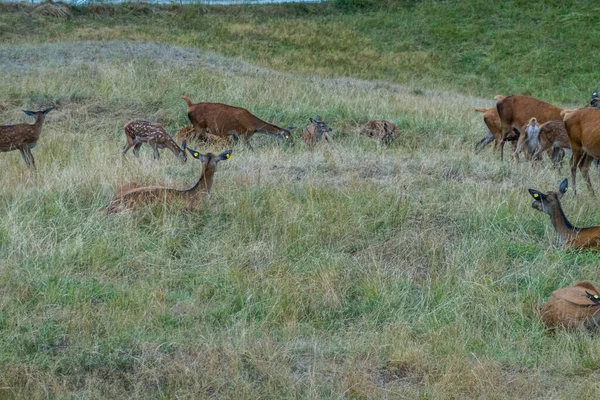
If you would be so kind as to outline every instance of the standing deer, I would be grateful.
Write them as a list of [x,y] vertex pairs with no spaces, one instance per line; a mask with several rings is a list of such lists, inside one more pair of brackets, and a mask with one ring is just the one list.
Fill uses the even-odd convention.
[[139,156],[139,149],[143,143],[147,143],[151,145],[153,149],[153,159],[159,159],[160,155],[158,151],[159,148],[167,148],[173,152],[178,158],[184,162],[188,159],[184,150],[178,146],[176,142],[172,139],[161,125],[151,123],[144,120],[132,120],[124,125],[124,130],[127,138],[127,142],[122,151],[123,156],[132,146],[135,157]]
[[255,116],[246,109],[220,103],[215,103],[203,102],[194,104],[188,97],[182,95],[182,99],[188,104],[188,117],[198,135],[200,135],[207,129],[213,134],[218,136],[231,138],[234,147],[237,143],[238,137],[242,136],[248,147],[252,149],[249,140],[254,133],[261,133],[278,138],[283,142],[289,141],[293,141],[290,131],[291,127],[284,129],[264,121]]
[[532,158],[535,159],[540,156],[543,152],[548,151],[552,149],[552,159],[555,168],[561,162],[566,150],[570,151],[571,149],[569,138],[567,134],[566,129],[562,120],[552,120],[540,125],[538,123],[534,116],[530,121],[528,126],[526,129],[527,133],[537,131],[537,147],[534,151]]
[[334,131],[328,124],[323,121],[321,117],[317,115],[315,119],[310,118],[310,122],[300,134],[302,138],[304,143],[310,145],[315,145],[324,137],[327,142],[331,141],[330,134]]
[[[181,190],[158,186],[138,187],[134,184],[127,184],[118,189],[115,195],[107,208],[107,213],[114,213],[128,209],[134,210],[141,204],[149,204],[161,202],[169,202],[181,199],[187,202],[188,209],[193,209],[204,196],[209,193],[212,187],[215,172],[219,161],[231,159],[231,150],[225,151],[218,155],[212,153],[202,154],[194,150],[187,148],[191,155],[202,162],[202,167],[200,176],[195,185],[190,188],[185,190]],[[182,145],[185,150],[186,146],[185,141]]]
[[[553,105],[531,97],[513,95],[499,100],[496,105],[501,124],[501,133],[502,141],[500,142],[501,160],[503,159],[503,153],[504,143],[513,129],[519,130],[520,136],[524,135],[523,129],[531,118],[535,116],[539,123],[544,123],[551,120],[558,120],[562,119],[561,113],[562,109]],[[518,152],[514,156],[518,161]]]
[[46,115],[53,109],[49,108],[44,110],[35,112],[27,110],[23,110],[27,115],[36,117],[35,123],[31,125],[26,123],[13,125],[0,126],[0,152],[6,152],[18,149],[23,159],[28,167],[35,168],[35,162],[31,151],[36,145],[41,133],[41,129]]
[[568,188],[568,182],[566,178],[560,185],[558,192],[551,191],[546,194],[530,188],[529,192],[535,200],[532,204],[532,207],[549,215],[552,223],[562,242],[565,249],[574,248],[572,249],[600,248],[600,226],[581,228],[574,227],[567,219],[561,207],[560,200]]

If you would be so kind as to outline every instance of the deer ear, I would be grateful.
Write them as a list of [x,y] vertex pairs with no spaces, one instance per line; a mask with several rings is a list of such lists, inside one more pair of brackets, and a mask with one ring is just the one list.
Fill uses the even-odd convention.
[[52,108],[47,108],[46,110],[42,111],[42,114],[45,115],[54,109]]
[[559,188],[559,192],[563,194],[568,190],[568,179],[564,179],[560,185]]
[[232,156],[232,150],[228,150],[223,152],[217,157],[217,161],[225,160],[229,160]]
[[529,192],[535,200],[541,201],[546,199],[546,195],[543,193],[533,189],[528,189]]
[[35,112],[27,110],[21,110],[25,113],[30,116],[35,116]]
[[183,148],[181,149],[185,151],[187,147],[187,142],[185,139],[182,143],[181,148]]
[[204,155],[188,147],[186,148],[188,151],[194,158],[198,159],[203,160],[204,160]]

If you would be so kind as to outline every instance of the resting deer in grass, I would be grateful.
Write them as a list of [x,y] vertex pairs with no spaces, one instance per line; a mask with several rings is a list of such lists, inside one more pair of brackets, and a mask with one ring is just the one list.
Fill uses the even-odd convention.
[[170,136],[161,125],[151,123],[144,120],[132,120],[125,124],[124,128],[127,140],[127,143],[123,149],[121,154],[125,155],[132,146],[135,157],[139,156],[139,149],[143,143],[147,143],[151,145],[153,149],[153,159],[159,159],[160,155],[158,151],[159,148],[167,148],[173,152],[184,163],[187,159],[185,151],[177,145],[177,144]]
[[304,130],[299,134],[302,138],[304,143],[310,145],[316,145],[323,137],[327,142],[331,141],[330,134],[334,131],[328,124],[323,121],[321,117],[317,115],[315,119],[310,118],[310,124],[306,126]]
[[291,127],[284,129],[264,121],[255,116],[246,109],[219,103],[215,103],[203,102],[194,104],[188,97],[182,95],[182,99],[188,104],[188,117],[193,126],[196,133],[200,135],[207,129],[213,134],[219,136],[231,139],[234,146],[237,144],[238,138],[241,135],[248,147],[252,149],[249,140],[254,133],[262,133],[279,139],[283,142],[289,141],[293,141],[290,131]]
[[[193,158],[198,159],[202,162],[202,167],[200,176],[195,185],[190,188],[185,190],[181,190],[158,186],[138,187],[134,184],[127,184],[118,189],[114,197],[107,208],[107,213],[114,213],[128,209],[134,210],[141,204],[149,204],[161,202],[169,202],[179,200],[187,201],[187,209],[194,209],[204,196],[210,192],[217,166],[220,161],[230,159],[232,151],[230,150],[225,151],[218,155],[212,153],[202,154],[194,150],[187,148]],[[186,149],[186,142],[181,145]]]
[[20,124],[0,126],[0,152],[6,152],[18,149],[23,159],[28,167],[35,168],[35,162],[31,151],[36,145],[41,133],[41,129],[47,113],[53,109],[49,108],[44,110],[35,112],[27,110],[23,110],[27,115],[35,117],[36,119],[34,124]]
[[360,134],[368,137],[380,139],[384,144],[389,144],[400,134],[399,130],[396,125],[391,122],[383,120],[372,120],[365,124],[361,129],[359,133]]
[[197,134],[194,129],[192,125],[187,125],[179,130],[177,137],[178,141],[194,141],[198,143],[214,144],[221,143],[226,143],[227,139],[213,134],[207,129],[203,132],[201,134]]
[[549,215],[552,223],[562,242],[565,249],[582,249],[591,248],[600,249],[600,226],[581,228],[574,227],[567,219],[561,207],[560,200],[568,188],[568,182],[566,178],[560,185],[558,192],[551,191],[546,194],[530,188],[529,192],[535,200],[532,204],[532,207]]

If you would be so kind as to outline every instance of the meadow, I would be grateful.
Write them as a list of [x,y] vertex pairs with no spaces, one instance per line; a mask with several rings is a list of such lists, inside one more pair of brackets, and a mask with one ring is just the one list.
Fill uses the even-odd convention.
[[[490,147],[476,156],[474,146],[487,132],[475,107],[493,105],[494,94],[526,93],[568,107],[584,105],[597,82],[597,32],[584,23],[597,13],[582,2],[508,2],[497,5],[472,0],[463,2],[403,2],[394,6],[365,2],[353,7],[329,4],[221,8],[129,5],[72,9],[70,18],[58,19],[36,14],[33,6],[0,4],[0,124],[28,121],[20,109],[53,106],[35,150],[37,171],[29,171],[17,151],[0,155],[0,398],[365,398],[590,398],[599,394],[600,345],[595,337],[578,332],[546,332],[536,310],[556,288],[584,280],[596,281],[599,256],[592,252],[562,252],[548,217],[532,209],[528,188],[555,191],[569,169],[554,170],[547,159],[540,167],[499,157]],[[242,106],[279,126],[296,125],[294,145],[284,146],[259,133],[252,138],[255,152],[240,144],[229,161],[220,162],[211,196],[194,212],[175,204],[163,204],[107,217],[103,210],[119,185],[130,181],[184,188],[196,181],[200,163],[190,158],[184,165],[165,149],[159,162],[152,161],[150,147],[143,147],[140,158],[121,155],[124,122],[139,117],[162,123],[171,134],[188,122],[182,96]],[[579,196],[567,192],[562,202],[567,215],[575,225],[600,225],[600,206],[579,181]],[[296,134],[317,113],[334,127],[334,142],[309,149]],[[357,135],[361,125],[371,119],[389,119],[398,125],[402,134],[390,147]],[[193,146],[201,152],[221,152],[226,146]],[[539,19],[535,25],[522,24],[533,15]],[[516,42],[502,35],[523,33]]]

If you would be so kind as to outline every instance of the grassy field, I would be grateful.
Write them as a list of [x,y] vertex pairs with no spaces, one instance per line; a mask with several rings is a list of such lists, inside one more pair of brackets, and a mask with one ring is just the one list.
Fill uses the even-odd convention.
[[[585,24],[584,3],[504,3],[496,6],[474,0],[466,2],[416,3],[407,8],[352,10],[329,5],[277,6],[230,9],[129,6],[74,10],[66,20],[38,17],[29,6],[0,5],[0,124],[27,120],[20,109],[53,106],[34,154],[39,170],[29,172],[17,152],[0,153],[0,398],[412,398],[592,398],[599,394],[600,346],[596,338],[578,332],[549,334],[539,322],[537,310],[555,288],[585,279],[596,281],[599,258],[594,252],[561,252],[548,217],[532,209],[527,188],[555,190],[568,171],[505,160],[489,149],[476,156],[472,148],[486,133],[477,106],[491,106],[494,93],[525,92],[568,106],[586,103],[596,82],[598,33]],[[131,180],[186,188],[197,178],[199,163],[191,159],[184,165],[163,149],[160,162],[153,162],[146,147],[139,159],[121,156],[124,122],[139,117],[161,122],[171,134],[187,123],[184,93],[196,101],[214,101],[243,106],[267,121],[297,127],[295,146],[280,146],[268,137],[254,136],[254,153],[241,144],[229,161],[220,162],[211,196],[195,213],[168,203],[114,216],[102,213],[118,185]],[[600,225],[600,206],[581,185],[581,195],[566,194],[562,205],[575,225]],[[311,150],[299,143],[298,130],[318,113],[335,128],[334,142]],[[402,129],[402,136],[388,148],[357,135],[361,123],[378,118],[390,119]],[[557,34],[556,51],[572,51],[573,59],[558,58],[556,63],[535,63],[513,54],[551,46]],[[486,54],[485,58],[462,71],[457,60],[468,52]],[[470,28],[494,20],[484,38],[471,39]],[[505,31],[528,32],[515,44],[500,38]],[[536,12],[540,14],[537,24],[526,27],[521,20]],[[355,55],[374,53],[373,64],[361,64]],[[551,56],[541,51],[530,55],[533,61]],[[203,153],[227,148],[199,146]],[[453,48],[452,35],[465,39]],[[396,26],[398,39],[385,26]],[[553,21],[568,21],[562,30]]]

